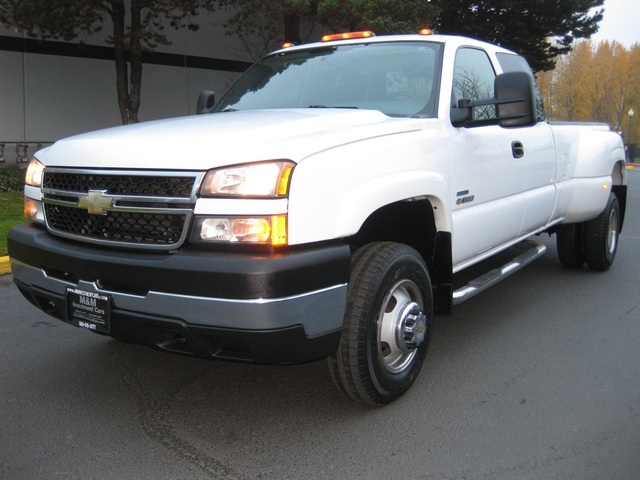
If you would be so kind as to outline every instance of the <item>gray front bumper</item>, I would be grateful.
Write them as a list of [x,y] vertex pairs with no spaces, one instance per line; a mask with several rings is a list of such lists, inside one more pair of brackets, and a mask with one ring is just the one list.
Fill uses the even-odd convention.
[[9,235],[9,252],[15,284],[29,301],[50,315],[69,322],[66,301],[67,286],[107,295],[111,305],[111,336],[133,342],[146,344],[165,350],[211,358],[221,358],[262,363],[297,363],[329,356],[337,349],[345,311],[350,258],[349,247],[345,245],[321,246],[303,250],[261,254],[191,251],[164,254],[114,250],[81,244],[53,236],[39,228],[27,224],[12,228]]

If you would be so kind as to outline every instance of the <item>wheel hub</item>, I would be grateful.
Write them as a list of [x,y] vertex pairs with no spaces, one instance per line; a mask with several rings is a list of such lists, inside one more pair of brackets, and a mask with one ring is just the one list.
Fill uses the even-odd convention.
[[382,309],[378,322],[378,350],[383,367],[391,374],[400,374],[410,367],[419,347],[424,344],[427,333],[427,326],[429,321],[421,306],[422,294],[415,283],[404,278],[392,287],[382,303]]
[[397,323],[396,330],[396,341],[399,348],[405,353],[409,353],[421,345],[425,338],[427,330],[427,318],[417,303],[412,302],[403,309]]

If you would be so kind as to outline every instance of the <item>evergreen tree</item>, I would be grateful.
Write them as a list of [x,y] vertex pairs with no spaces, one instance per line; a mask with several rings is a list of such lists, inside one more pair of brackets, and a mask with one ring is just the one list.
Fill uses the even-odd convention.
[[479,39],[500,45],[515,51],[525,56],[535,71],[545,71],[554,68],[554,57],[569,52],[575,39],[587,38],[596,32],[603,15],[603,10],[592,10],[603,5],[604,0],[433,0],[434,4],[440,8],[441,12],[436,26],[439,33],[463,35]]
[[434,28],[438,33],[463,35],[501,45],[524,55],[536,72],[553,69],[555,57],[570,51],[575,40],[588,37],[596,32],[604,10],[593,10],[603,5],[604,0],[222,0],[218,2],[234,9],[234,14],[225,26],[229,35],[262,40],[261,54],[275,47],[274,40],[300,43],[300,19],[313,26],[320,24],[326,33],[371,29],[377,34],[400,33],[413,33],[424,27]]
[[[416,33],[423,27],[435,24],[438,10],[430,0],[218,0],[218,5],[228,8],[232,14],[230,18],[225,24],[227,34],[241,39],[254,59],[286,42],[297,44],[320,38],[311,38],[310,32],[320,24],[323,33],[335,33],[348,31],[371,30],[377,34],[404,33]],[[301,24],[309,29],[301,33]]]

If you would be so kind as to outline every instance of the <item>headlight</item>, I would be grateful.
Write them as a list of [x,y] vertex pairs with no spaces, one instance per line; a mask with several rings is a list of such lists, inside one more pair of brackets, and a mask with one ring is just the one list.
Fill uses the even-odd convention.
[[45,166],[35,159],[30,161],[27,170],[25,177],[25,184],[37,187],[42,187],[42,177]]
[[193,238],[196,242],[215,243],[234,243],[268,245],[276,246],[287,245],[287,232],[286,215],[274,215],[266,217],[202,217],[197,219]]
[[288,161],[274,161],[233,166],[212,170],[207,173],[201,189],[201,195],[206,197],[215,196],[237,196],[260,197],[285,197],[288,193],[290,179],[294,164]]

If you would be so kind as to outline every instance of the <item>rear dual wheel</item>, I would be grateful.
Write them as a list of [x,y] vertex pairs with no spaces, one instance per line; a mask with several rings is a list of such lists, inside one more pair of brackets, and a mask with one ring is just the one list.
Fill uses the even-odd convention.
[[559,226],[556,232],[557,237],[556,240],[558,257],[562,265],[568,268],[580,268],[584,266],[585,262],[583,235],[583,224],[574,223],[572,224],[566,224]]
[[612,264],[617,251],[621,217],[617,197],[612,193],[609,197],[605,208],[598,217],[592,220],[578,224],[569,224],[561,225],[557,231],[557,248],[559,259],[564,266],[572,268],[580,268],[586,262],[590,269],[597,271],[607,271]]
[[391,402],[407,391],[416,378],[423,364],[431,334],[433,314],[433,301],[431,283],[427,269],[420,255],[408,245],[386,242],[368,244],[353,255],[351,276],[341,342],[336,354],[328,359],[332,379],[342,393],[353,400],[370,405],[383,405]]
[[618,200],[614,194],[610,194],[606,207],[600,215],[594,219],[585,223],[584,230],[584,244],[586,263],[592,270],[599,271],[607,271],[612,264],[617,251],[620,225],[620,212]]

